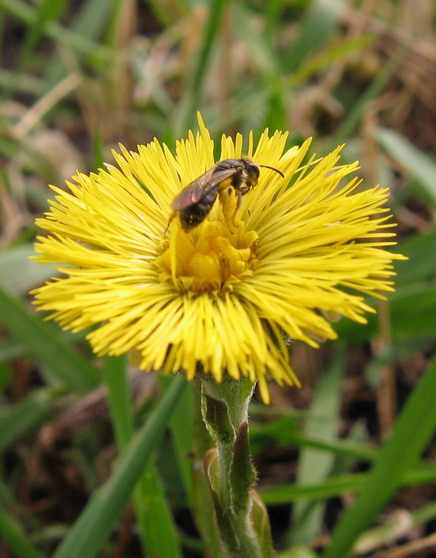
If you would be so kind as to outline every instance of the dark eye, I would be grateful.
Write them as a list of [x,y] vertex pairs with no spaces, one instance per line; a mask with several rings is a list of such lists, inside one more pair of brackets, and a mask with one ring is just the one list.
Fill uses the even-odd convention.
[[259,177],[260,171],[258,166],[250,161],[246,160],[246,166],[247,172],[248,174],[257,178]]

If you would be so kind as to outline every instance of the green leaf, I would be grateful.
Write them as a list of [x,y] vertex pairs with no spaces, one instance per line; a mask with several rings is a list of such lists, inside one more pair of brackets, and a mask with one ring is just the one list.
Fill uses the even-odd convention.
[[[144,549],[149,555],[164,558],[176,558],[181,556],[180,546],[170,508],[157,471],[154,464],[149,464],[143,473],[134,491],[133,497],[140,535]],[[117,443],[120,450],[127,446],[133,435],[133,413],[126,359],[122,357],[106,357],[104,378],[108,387],[110,414],[116,435]]]
[[[79,35],[62,26],[58,22],[52,21],[45,26],[44,30],[48,36],[72,49],[82,53],[91,54],[95,57],[99,57],[103,60],[108,59],[111,51],[97,43]],[[21,0],[0,0],[0,7],[27,25],[32,25],[38,16],[37,9]]]
[[377,128],[373,133],[374,137],[384,149],[414,177],[419,181],[426,199],[434,205],[436,204],[436,162],[429,158],[402,136],[393,130],[382,128]]
[[353,105],[347,116],[337,129],[330,143],[327,151],[334,148],[352,134],[357,127],[367,107],[368,103],[378,96],[386,86],[402,62],[405,54],[405,49],[399,49],[396,53],[386,64],[371,82],[369,86],[365,89],[357,101]]
[[394,251],[401,253],[410,258],[397,266],[397,275],[395,279],[396,286],[406,286],[418,281],[422,281],[433,278],[436,273],[436,259],[434,256],[434,248],[436,244],[436,228],[424,233],[416,234],[408,238],[397,246]]
[[306,447],[320,450],[333,452],[338,456],[342,455],[363,460],[371,461],[376,459],[378,455],[378,450],[365,444],[360,444],[341,439],[322,438],[317,436],[301,435],[294,434],[289,437],[289,444],[298,446],[304,448]]
[[[191,456],[193,451],[194,411],[195,404],[192,383],[189,383],[170,420],[170,425],[171,437],[184,488],[188,501],[192,503],[192,460]],[[167,376],[159,375],[159,386],[165,390],[168,389],[171,378]]]
[[21,65],[26,64],[30,58],[38,42],[44,34],[46,26],[57,19],[64,10],[67,0],[58,0],[54,2],[51,0],[42,0],[35,5],[36,12],[35,16],[28,27],[26,36],[20,52],[20,59]]
[[186,385],[185,378],[175,378],[173,384],[156,407],[145,424],[140,429],[118,459],[111,477],[102,487],[95,491],[84,511],[69,532],[55,553],[53,558],[94,558],[102,547],[131,496],[133,489],[150,457],[153,450],[159,442],[173,410]]
[[360,489],[365,479],[365,474],[355,474],[351,475],[342,475],[338,477],[332,477],[316,483],[304,485],[300,484],[282,485],[259,490],[260,495],[267,505],[280,505],[302,500],[321,500],[342,495],[348,493],[354,493]]
[[41,389],[32,392],[24,399],[18,403],[2,409],[0,416],[0,452],[4,451],[8,446],[27,433],[37,429],[40,425],[52,415],[53,410],[52,403],[55,397],[53,390]]
[[119,357],[104,357],[105,367],[103,375],[108,391],[108,400],[110,413],[118,448],[121,450],[126,446],[133,436],[134,428],[133,413],[130,392],[129,378],[127,372],[126,359],[123,355]]
[[276,558],[318,558],[318,554],[317,554],[308,548],[301,545],[296,545],[290,549],[276,554]]
[[20,343],[16,341],[11,339],[7,339],[7,340],[0,342],[0,363],[3,363],[17,357],[22,355],[24,353],[24,349]]
[[249,50],[263,74],[270,78],[281,77],[280,68],[280,61],[274,48],[269,43],[266,36],[260,35],[256,31],[256,22],[247,6],[243,3],[235,3],[232,7],[235,19],[238,23],[238,32],[247,44]]
[[248,427],[248,422],[244,421],[237,431],[233,447],[233,457],[228,476],[233,506],[237,513],[244,514],[248,513],[252,497],[251,490],[255,483],[256,477],[256,473],[251,460],[249,444]]
[[285,66],[288,72],[292,72],[298,68],[312,51],[317,50],[324,46],[338,26],[340,22],[341,10],[341,3],[337,0],[313,0],[305,18],[299,28],[299,34],[287,50],[285,54]]
[[28,259],[35,254],[33,245],[26,244],[14,247],[3,250],[0,254],[0,286],[9,292],[16,295],[27,293],[30,289],[42,283],[57,274],[55,268],[49,264],[40,264],[36,265],[34,261]]
[[38,319],[35,314],[29,311],[20,300],[14,298],[0,288],[0,322],[15,338],[20,340],[27,352],[46,366],[57,381],[68,386],[77,393],[84,394],[99,384],[99,375],[96,369],[85,360],[80,357],[69,345],[62,340],[60,334],[52,327]]
[[436,360],[433,360],[426,373],[410,397],[402,411],[390,437],[374,465],[355,503],[344,513],[340,522],[336,528],[327,549],[323,554],[323,558],[342,558],[348,555],[356,539],[376,518],[404,480],[406,475],[425,448],[436,427],[436,417],[434,399],[436,391]]
[[264,503],[260,498],[255,490],[252,490],[252,496],[251,521],[253,529],[259,544],[260,553],[262,558],[274,558],[276,555],[273,548],[270,523],[268,511]]
[[200,105],[203,90],[208,68],[213,51],[214,46],[222,28],[221,22],[228,0],[212,0],[209,3],[209,17],[205,25],[202,26],[203,32],[202,43],[197,50],[196,55],[186,73],[188,80],[185,87],[184,95],[179,103],[173,126],[175,137],[179,137],[185,134],[187,129],[193,128],[195,121],[195,115]]
[[193,434],[192,473],[193,480],[192,485],[192,499],[191,508],[196,524],[206,548],[206,554],[214,558],[227,558],[226,554],[222,548],[216,528],[214,508],[219,504],[216,500],[216,491],[210,489],[208,474],[214,472],[204,466],[210,463],[206,456],[211,455],[209,451],[212,445],[212,441],[209,435],[201,415],[201,409],[199,389],[194,391]]
[[229,444],[233,442],[234,436],[234,429],[230,420],[228,406],[226,402],[215,398],[205,393],[203,401],[204,402],[203,413],[204,419],[211,437],[213,438],[216,444]]
[[271,39],[267,33],[259,35],[255,19],[247,8],[243,3],[235,3],[232,7],[235,20],[238,21],[238,33],[241,37],[247,43],[247,47],[260,69],[261,73],[261,82],[260,89],[268,92],[267,97],[267,103],[262,108],[262,112],[266,112],[264,119],[264,125],[276,129],[285,129],[287,124],[287,94],[288,90],[285,85],[283,78],[283,73],[280,62],[275,46]]
[[425,288],[421,285],[417,285],[412,287],[399,290],[392,296],[391,311],[391,316],[394,335],[400,338],[406,338],[410,336],[417,336],[422,335],[427,336],[436,334],[436,284]]
[[367,47],[374,41],[374,37],[370,35],[360,35],[357,37],[353,37],[349,39],[343,39],[338,43],[334,42],[333,44],[327,45],[316,56],[312,56],[309,60],[305,61],[296,71],[287,78],[287,82],[294,87],[300,85],[305,86],[308,81],[316,74],[330,67],[334,63],[342,60],[351,54],[358,55],[358,51]]
[[2,540],[8,545],[9,550],[13,551],[14,558],[46,558],[43,554],[33,547],[26,537],[23,531],[17,522],[11,518],[10,514],[2,510],[0,505],[0,532],[2,536]]
[[157,21],[164,27],[169,27],[174,24],[175,21],[180,20],[186,15],[188,9],[183,2],[171,2],[171,4],[166,4],[162,3],[162,0],[148,0],[147,4],[152,12]]
[[[332,438],[337,431],[341,397],[341,384],[344,366],[342,353],[329,368],[327,372],[318,383],[305,427],[305,434],[323,437]],[[292,517],[292,528],[287,537],[288,543],[306,543],[320,536],[323,525],[324,506],[320,504],[316,505],[312,502],[299,502],[294,507]],[[304,448],[300,454],[297,476],[298,484],[313,483],[321,481],[327,477],[333,465],[334,459],[334,454],[311,448]]]
[[[358,473],[331,477],[320,482],[312,484],[299,484],[281,485],[267,488],[263,488],[259,490],[260,495],[267,505],[280,505],[287,504],[301,500],[321,500],[341,496],[345,494],[356,493],[361,492],[369,477],[369,473]],[[436,469],[431,465],[423,466],[421,465],[406,474],[400,485],[405,487],[410,486],[429,483],[434,484],[436,481]]]
[[102,32],[106,30],[113,11],[116,10],[119,0],[106,0],[104,3],[99,0],[87,0],[86,2],[82,3],[73,20],[70,25],[73,30],[79,35],[84,38],[91,39],[97,39],[101,36]]
[[[389,310],[394,341],[405,340],[412,338],[424,338],[433,337],[436,333],[436,285],[428,286],[418,284],[410,287],[398,289],[397,293],[392,293],[389,297]],[[369,339],[378,332],[378,319],[376,315],[367,315],[367,324],[360,324],[344,319],[335,324],[335,329],[339,335],[353,341]]]
[[[35,95],[41,95],[44,90],[44,84],[43,80],[28,73],[23,73],[16,70],[17,69],[11,70],[0,68],[0,87],[5,90]],[[2,144],[0,144],[0,150],[2,150]]]
[[151,556],[159,556],[159,558],[181,558],[182,554],[175,526],[167,499],[165,495],[165,490],[160,479],[156,466],[151,462],[146,468],[135,491],[135,507],[147,554]]
[[93,164],[96,169],[100,168],[104,168],[105,159],[104,146],[101,130],[98,127],[95,131],[93,141]]

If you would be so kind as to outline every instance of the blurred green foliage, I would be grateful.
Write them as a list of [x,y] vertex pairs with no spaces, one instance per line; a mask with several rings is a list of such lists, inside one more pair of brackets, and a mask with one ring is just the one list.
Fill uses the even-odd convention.
[[[274,392],[271,408],[253,404],[251,434],[254,457],[260,472],[260,491],[269,507],[278,556],[342,558],[354,548],[376,553],[381,541],[370,528],[382,515],[396,525],[395,509],[409,506],[401,489],[428,485],[430,495],[436,486],[435,448],[429,444],[434,428],[436,306],[434,209],[436,198],[436,121],[433,111],[435,82],[434,4],[407,26],[410,2],[383,0],[369,10],[363,1],[353,7],[339,0],[248,0],[50,1],[0,0],[1,28],[0,101],[1,214],[0,291],[0,554],[19,558],[117,556],[202,556],[214,543],[200,540],[193,524],[191,467],[193,432],[193,391],[179,380],[162,382],[160,398],[154,381],[129,374],[123,359],[101,361],[91,355],[82,337],[65,334],[33,313],[27,291],[56,273],[50,266],[36,266],[29,258],[36,233],[34,218],[46,209],[50,182],[60,185],[78,170],[88,172],[111,160],[110,150],[120,142],[131,148],[156,136],[170,145],[196,125],[196,111],[200,109],[212,134],[254,131],[257,136],[263,128],[291,130],[291,143],[313,135],[315,152],[322,153],[343,141],[345,160],[361,159],[364,181],[390,187],[399,236],[398,250],[410,258],[398,265],[397,290],[363,326],[341,320],[336,327],[342,341],[317,351],[295,346],[296,367],[305,386],[300,394]],[[416,496],[407,530],[382,531],[384,545],[410,536],[412,526],[424,542],[436,520],[436,509],[429,499]]]

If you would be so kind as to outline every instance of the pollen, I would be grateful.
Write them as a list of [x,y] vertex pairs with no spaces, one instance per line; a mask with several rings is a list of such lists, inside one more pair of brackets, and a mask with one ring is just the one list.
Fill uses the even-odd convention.
[[178,222],[174,221],[171,227],[169,239],[162,243],[162,255],[156,259],[156,263],[160,271],[160,281],[172,283],[179,292],[192,292],[196,293],[213,292],[217,294],[222,294],[233,290],[235,284],[252,274],[256,266],[256,241],[258,237],[257,232],[246,230],[243,220],[236,225],[230,226],[226,221],[214,220],[205,222],[191,232],[187,233],[180,228]]

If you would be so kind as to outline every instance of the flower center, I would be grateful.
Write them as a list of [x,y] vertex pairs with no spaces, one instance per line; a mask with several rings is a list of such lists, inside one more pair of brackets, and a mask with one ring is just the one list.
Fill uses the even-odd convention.
[[255,245],[258,236],[255,231],[246,231],[241,220],[232,232],[229,226],[221,221],[205,221],[190,232],[183,232],[175,219],[170,228],[170,238],[164,241],[162,247],[162,255],[157,258],[156,263],[160,270],[160,281],[171,281],[178,291],[185,292],[190,291],[198,293],[209,291],[222,292],[232,290],[235,283],[250,275],[256,264]]

